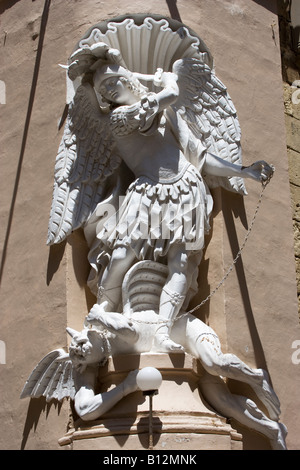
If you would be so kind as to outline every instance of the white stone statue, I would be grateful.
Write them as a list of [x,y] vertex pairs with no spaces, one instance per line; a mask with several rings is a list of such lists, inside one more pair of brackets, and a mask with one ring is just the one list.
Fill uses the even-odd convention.
[[[21,398],[46,396],[47,402],[54,398],[58,400],[68,397],[74,399],[75,410],[84,421],[96,420],[110,409],[125,396],[138,390],[136,379],[138,370],[131,371],[124,381],[107,392],[95,394],[96,383],[99,373],[99,365],[104,365],[110,356],[151,353],[159,320],[159,293],[154,300],[153,290],[157,284],[161,284],[167,275],[166,269],[157,263],[142,261],[131,268],[123,284],[123,295],[126,308],[123,314],[104,312],[100,305],[94,305],[86,319],[88,324],[93,323],[93,327],[85,326],[81,332],[66,328],[72,339],[68,354],[61,349],[55,350],[42,359],[30,376],[23,389]],[[170,334],[171,340],[184,346],[187,353],[198,359],[206,372],[199,381],[199,387],[205,399],[216,411],[229,418],[233,418],[247,427],[263,434],[268,438],[273,449],[285,449],[286,426],[278,421],[280,413],[280,403],[269,381],[267,372],[262,369],[252,369],[233,354],[223,354],[217,333],[190,313],[182,313],[175,321]],[[250,385],[267,410],[269,417],[261,411],[254,401],[244,396],[232,394],[227,387],[225,378],[235,379]],[[147,296],[136,288],[143,283],[141,277],[149,271],[153,273],[146,282],[149,288]],[[155,309],[135,312],[135,305],[144,301]]]
[[[125,395],[136,390],[136,371],[132,371],[124,383],[104,394],[95,394],[94,384],[100,362],[111,356],[126,354],[186,352],[199,359],[207,373],[199,385],[208,402],[218,411],[269,437],[274,448],[285,448],[285,426],[279,423],[279,402],[263,370],[250,368],[232,354],[222,354],[217,333],[187,312],[190,300],[197,291],[197,276],[213,204],[209,188],[220,187],[245,195],[244,178],[251,178],[263,183],[271,177],[274,168],[262,160],[247,167],[242,166],[240,136],[240,129],[235,109],[225,87],[214,74],[210,55],[189,32],[179,35],[166,27],[166,21],[147,18],[141,26],[132,28],[132,20],[124,20],[125,29],[113,23],[105,37],[96,27],[78,46],[72,55],[67,68],[69,112],[56,162],[53,200],[49,223],[48,244],[61,243],[74,229],[83,228],[88,245],[91,270],[88,284],[98,300],[86,317],[83,330],[79,332],[68,331],[74,337],[68,354],[61,350],[54,350],[38,364],[25,385],[22,396],[57,398],[72,397],[79,416],[90,421],[103,414]],[[269,418],[249,398],[231,395],[222,377],[234,378],[250,385],[268,410]],[[146,25],[140,44],[129,35],[142,29]],[[154,46],[147,54],[137,49],[141,44],[147,44]],[[138,56],[144,67],[134,67]],[[119,31],[121,39],[118,43],[114,34]],[[154,32],[157,37],[156,48],[152,40]],[[161,38],[168,33],[168,42]]]
[[[182,346],[170,340],[169,331],[179,311],[186,306],[197,289],[196,279],[204,245],[204,238],[208,231],[213,201],[207,185],[221,185],[244,193],[243,178],[252,178],[258,181],[266,181],[274,170],[263,160],[244,168],[241,163],[239,126],[235,110],[224,86],[201,59],[186,58],[175,61],[170,72],[158,70],[152,75],[133,72],[121,65],[122,57],[118,52],[100,43],[95,47],[75,50],[69,70],[69,76],[74,77],[86,68],[85,74],[70,106],[69,116],[56,164],[54,199],[49,228],[49,243],[56,243],[74,227],[82,226],[90,245],[89,261],[97,273],[90,280],[91,289],[97,294],[97,302],[102,310],[108,312],[122,312],[121,288],[124,277],[131,266],[139,260],[154,260],[168,265],[168,276],[161,293],[159,316],[166,321],[158,328],[155,338],[157,351],[164,352],[182,351]],[[158,91],[150,92],[141,84],[142,80],[150,83]],[[86,65],[86,52],[95,57],[95,63]],[[91,203],[96,194],[99,201],[94,209]],[[127,178],[125,168],[130,171],[131,179]],[[103,101],[109,105],[103,109]]]

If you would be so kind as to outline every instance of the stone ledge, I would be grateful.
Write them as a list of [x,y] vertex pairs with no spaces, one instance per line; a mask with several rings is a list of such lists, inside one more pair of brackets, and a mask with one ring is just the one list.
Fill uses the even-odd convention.
[[[184,450],[186,447],[186,441],[189,435],[206,435],[214,435],[214,441],[218,441],[218,436],[228,436],[229,442],[242,443],[242,436],[227,423],[226,419],[215,414],[197,413],[192,414],[186,413],[177,414],[167,413],[155,413],[153,417],[153,433],[156,434],[156,440],[159,441],[159,435],[165,434],[180,435],[185,443]],[[134,421],[128,418],[105,419],[101,421],[96,421],[93,425],[89,424],[84,425],[83,423],[79,426],[70,430],[66,435],[59,440],[60,446],[74,445],[75,441],[83,440],[98,439],[110,436],[130,436],[143,434],[147,434],[149,429],[148,413],[138,413]],[[102,445],[99,440],[99,447]]]
[[[150,366],[157,368],[161,372],[163,380],[158,394],[153,397],[153,434],[155,438],[156,446],[160,446],[162,437],[167,438],[170,448],[175,445],[175,441],[181,443],[178,448],[186,449],[187,442],[197,443],[197,449],[229,449],[242,445],[242,436],[234,430],[224,417],[220,416],[205,403],[198,389],[198,384],[202,374],[202,368],[198,361],[188,354],[146,354],[136,355],[132,355],[110,358],[106,366],[99,369],[100,391],[105,392],[122,381],[129,371],[139,368]],[[137,449],[144,450],[147,446],[147,438],[149,427],[149,403],[147,398],[140,390],[124,398],[111,410],[106,413],[98,420],[91,422],[85,422],[79,419],[74,422],[73,426],[59,441],[60,446],[70,446],[74,448],[88,449],[92,441],[93,448],[120,449],[118,443],[120,439],[126,441],[126,445],[121,448],[125,450],[134,442]]]

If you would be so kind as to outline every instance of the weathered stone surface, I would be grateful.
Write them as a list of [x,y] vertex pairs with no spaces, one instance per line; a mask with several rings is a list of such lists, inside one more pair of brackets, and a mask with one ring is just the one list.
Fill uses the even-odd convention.
[[[297,119],[300,119],[300,88],[291,86],[290,84],[284,83],[283,87],[284,95],[284,103],[286,115],[287,114]],[[298,78],[299,73],[297,70],[297,80]]]
[[287,146],[292,149],[296,151],[300,148],[300,120],[297,119],[290,115],[286,115],[286,119],[287,139]]
[[[300,185],[300,152],[295,150],[291,148],[288,148],[289,169],[289,176],[291,184],[299,187]],[[297,202],[297,199],[294,201]],[[290,138],[292,139],[291,135]]]

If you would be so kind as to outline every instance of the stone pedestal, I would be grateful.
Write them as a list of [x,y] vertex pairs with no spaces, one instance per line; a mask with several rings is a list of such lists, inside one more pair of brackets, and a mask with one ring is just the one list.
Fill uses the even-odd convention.
[[[112,388],[123,380],[129,371],[149,366],[155,367],[161,372],[163,380],[158,394],[153,396],[153,450],[236,450],[242,448],[242,437],[227,422],[225,418],[218,415],[205,404],[198,390],[198,384],[201,379],[201,366],[194,358],[186,354],[144,354],[111,358],[106,366],[100,369],[99,391],[103,392]],[[77,420],[67,434],[59,440],[59,444],[75,450],[149,450],[149,400],[142,392],[138,391],[121,400],[114,408],[98,420],[89,423]]]

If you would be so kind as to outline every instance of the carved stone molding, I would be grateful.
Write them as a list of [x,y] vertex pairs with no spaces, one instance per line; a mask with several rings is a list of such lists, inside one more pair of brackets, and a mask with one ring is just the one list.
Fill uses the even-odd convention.
[[[207,450],[219,449],[226,450],[237,450],[242,448],[242,436],[232,428],[225,418],[215,413],[204,402],[198,390],[197,384],[203,372],[197,361],[191,356],[187,354],[143,354],[111,358],[106,366],[100,371],[102,391],[113,387],[122,381],[124,377],[132,368],[152,366],[160,370],[163,378],[162,386],[153,401],[153,423],[154,449],[170,450],[171,449],[184,450],[200,448]],[[148,443],[149,422],[148,401],[139,390],[125,398],[117,405],[100,419],[90,423],[84,422],[80,419],[75,420],[72,427],[64,436],[59,439],[59,444],[76,450],[93,449],[120,449],[120,440],[126,441],[126,449],[147,449]]]

